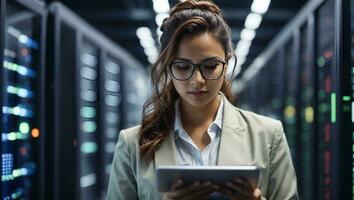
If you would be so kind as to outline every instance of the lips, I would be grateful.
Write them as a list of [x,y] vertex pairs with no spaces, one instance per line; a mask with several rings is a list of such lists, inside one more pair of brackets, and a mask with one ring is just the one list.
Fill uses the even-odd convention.
[[188,93],[196,97],[198,97],[202,96],[208,92],[206,91],[199,90],[197,91],[189,91]]
[[189,91],[189,93],[196,94],[200,94],[208,92],[206,91],[198,90],[200,91]]

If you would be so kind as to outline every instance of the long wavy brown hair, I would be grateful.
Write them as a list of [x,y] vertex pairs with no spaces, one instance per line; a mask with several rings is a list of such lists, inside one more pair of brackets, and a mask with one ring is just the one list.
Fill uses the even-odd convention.
[[[161,28],[162,34],[160,40],[161,47],[159,56],[156,62],[152,65],[151,72],[151,77],[153,89],[153,94],[144,105],[142,123],[140,129],[139,142],[140,154],[143,159],[148,162],[152,160],[155,152],[166,137],[171,131],[173,127],[175,112],[174,105],[179,96],[172,83],[170,76],[168,67],[170,62],[174,59],[177,53],[180,41],[186,36],[196,35],[206,33],[212,34],[222,45],[224,49],[226,61],[228,62],[233,54],[234,55],[230,29],[224,19],[220,9],[214,4],[208,1],[188,0],[177,4],[172,9],[169,17],[164,20]],[[231,83],[224,78],[223,84],[221,90],[230,101],[233,98],[230,90]]]

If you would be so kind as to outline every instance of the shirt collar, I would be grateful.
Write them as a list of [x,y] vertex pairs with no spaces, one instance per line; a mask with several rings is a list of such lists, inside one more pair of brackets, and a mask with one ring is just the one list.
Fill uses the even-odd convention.
[[[182,132],[185,132],[181,122],[181,115],[179,107],[179,100],[178,98],[175,104],[175,112],[174,129],[175,133],[178,133],[175,136],[175,140],[178,136],[181,137]],[[218,109],[217,114],[212,124],[210,125],[208,130],[214,126],[214,123],[220,130],[222,129],[223,111],[224,104],[224,100],[219,94],[220,102]]]

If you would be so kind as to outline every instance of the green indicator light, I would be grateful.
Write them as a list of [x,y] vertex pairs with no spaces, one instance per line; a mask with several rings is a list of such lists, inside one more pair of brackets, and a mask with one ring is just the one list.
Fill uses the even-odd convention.
[[91,133],[96,131],[97,127],[96,123],[93,121],[85,121],[82,125],[83,131],[86,132]]
[[16,133],[14,132],[12,132],[8,134],[7,137],[8,140],[12,141],[16,140]]
[[20,122],[19,129],[21,133],[28,134],[29,132],[29,128],[30,130],[29,125],[29,124],[25,122],[22,122],[21,124]]
[[92,107],[82,107],[80,111],[81,116],[85,118],[94,118],[96,115],[96,109]]
[[350,96],[343,96],[343,101],[350,101]]
[[7,92],[13,94],[17,94],[18,89],[17,88],[12,86],[8,86],[7,88]]
[[319,57],[317,61],[317,63],[319,67],[323,67],[325,64],[325,58],[321,57]]
[[332,123],[336,123],[336,95],[335,93],[331,93],[331,121]]
[[14,171],[13,169],[13,175],[15,178],[21,175],[21,173],[19,169],[15,169]]
[[92,153],[96,152],[98,148],[97,143],[93,142],[86,142],[82,144],[80,148],[81,150],[81,152],[86,153]]

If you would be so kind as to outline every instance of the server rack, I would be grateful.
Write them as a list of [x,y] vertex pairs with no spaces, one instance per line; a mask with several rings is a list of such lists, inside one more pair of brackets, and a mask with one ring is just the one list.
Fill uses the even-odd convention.
[[145,102],[150,94],[149,90],[150,86],[147,77],[148,77],[146,69],[135,67],[131,67],[129,68],[124,68],[123,75],[124,73],[123,89],[124,95],[123,110],[125,115],[123,119],[123,128],[131,127],[137,125],[141,122],[142,115],[144,102]]
[[318,119],[318,128],[319,156],[318,154],[319,162],[319,199],[334,199],[337,192],[336,185],[332,183],[338,182],[337,177],[333,175],[336,171],[335,161],[337,152],[336,151],[337,139],[338,130],[336,122],[336,110],[337,94],[336,89],[337,79],[337,64],[335,52],[335,48],[334,5],[334,1],[326,1],[319,9],[317,14],[316,47],[316,54],[318,82],[317,83],[318,91],[317,95],[318,103],[318,109],[317,113]]
[[121,129],[123,125],[123,119],[122,104],[123,100],[122,79],[123,63],[115,56],[111,56],[106,53],[101,53],[101,63],[100,74],[101,80],[100,86],[101,96],[100,94],[101,101],[100,105],[101,119],[100,123],[102,151],[101,152],[100,159],[103,164],[101,168],[101,183],[102,181],[101,190],[101,196],[105,196],[105,194],[108,184],[110,171],[114,153],[115,145],[118,139],[118,133]]
[[44,64],[46,13],[44,6],[37,2],[31,2],[23,0],[18,0],[14,1],[2,0],[0,6],[0,35],[0,63],[2,64],[0,70],[0,103],[2,110],[0,117],[0,126],[2,138],[1,145],[1,199],[43,199],[44,173],[44,138],[45,134],[44,127],[44,108],[40,105],[44,105]]
[[[49,6],[50,13],[49,18],[49,48],[55,51],[47,57],[53,69],[48,70],[47,76],[48,94],[48,117],[51,123],[47,123],[49,132],[53,135],[46,143],[53,148],[52,164],[50,173],[55,175],[51,181],[53,187],[48,188],[47,199],[104,199],[115,145],[118,138],[118,134],[124,123],[125,113],[122,112],[122,106],[125,101],[125,97],[122,89],[123,71],[130,68],[139,69],[143,66],[121,48],[108,39],[63,5],[59,3],[54,3]],[[138,77],[139,72],[134,73],[131,77]]]
[[300,29],[300,48],[301,50],[299,63],[300,71],[300,78],[299,109],[300,121],[298,134],[299,134],[299,144],[298,150],[299,154],[298,163],[299,161],[297,175],[300,181],[298,185],[299,191],[301,191],[303,199],[313,199],[317,194],[317,183],[318,175],[317,177],[318,162],[316,158],[317,152],[317,132],[316,127],[317,119],[315,116],[315,112],[317,109],[316,93],[317,89],[316,84],[317,83],[316,76],[316,71],[314,57],[315,42],[314,37],[314,16],[310,15],[307,20],[307,21]]
[[[348,18],[351,20],[345,24],[349,26],[350,26],[350,34],[351,48],[350,55],[349,55],[351,62],[346,62],[351,64],[350,70],[348,74],[350,74],[350,78],[351,88],[349,89],[350,93],[348,96],[352,98],[346,98],[346,100],[354,98],[354,0],[350,0],[350,6],[345,5],[342,7],[346,8],[350,8],[349,14]],[[352,148],[351,152],[350,149],[345,149],[344,151],[350,152],[349,156],[345,157],[350,159],[351,165],[349,164],[347,165],[351,167],[350,168],[346,170],[350,171],[352,171],[352,176],[348,176],[351,181],[352,184],[348,184],[349,188],[349,192],[351,189],[352,195],[352,200],[354,197],[354,149]],[[349,111],[351,114],[351,124],[350,124],[352,136],[352,140],[346,140],[348,145],[349,146],[353,147],[354,145],[354,103],[352,99],[350,102],[349,100],[350,106]]]
[[[309,2],[300,12],[281,32],[259,57],[266,62],[277,53],[278,49],[284,47],[288,41],[296,40],[294,47],[300,45],[301,52],[290,53],[292,58],[296,58],[292,64],[285,62],[285,66],[300,66],[299,80],[283,84],[296,87],[300,89],[293,101],[283,99],[287,106],[294,105],[297,121],[293,127],[295,131],[293,135],[289,136],[289,126],[284,118],[285,129],[288,139],[295,138],[295,143],[289,142],[289,146],[296,150],[292,151],[297,171],[300,199],[348,199],[354,197],[353,182],[353,173],[354,165],[348,162],[353,162],[353,100],[353,82],[352,55],[348,41],[354,41],[350,28],[353,24],[353,1],[315,0]],[[250,67],[262,70],[266,65],[254,62]],[[236,85],[243,85],[249,81],[249,75],[246,79],[241,79],[239,84],[236,80]],[[292,77],[298,73],[291,72],[288,77]],[[251,79],[251,85],[253,85],[253,79]],[[253,78],[257,80],[257,75]]]

